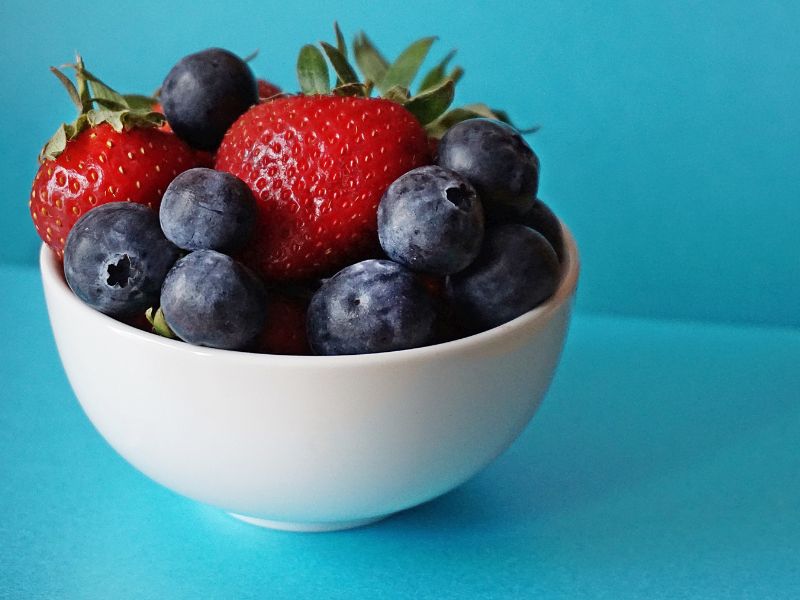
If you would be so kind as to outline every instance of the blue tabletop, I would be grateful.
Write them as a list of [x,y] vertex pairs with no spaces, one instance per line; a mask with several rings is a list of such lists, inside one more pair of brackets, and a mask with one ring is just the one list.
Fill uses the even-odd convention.
[[296,534],[259,529],[174,494],[147,480],[112,451],[86,420],[64,376],[49,329],[36,269],[2,266],[0,284],[4,319],[0,370],[0,597],[5,598],[416,598],[797,598],[800,539],[800,330],[766,329],[577,315],[556,380],[538,415],[514,446],[480,475],[446,496],[366,528],[327,534]]

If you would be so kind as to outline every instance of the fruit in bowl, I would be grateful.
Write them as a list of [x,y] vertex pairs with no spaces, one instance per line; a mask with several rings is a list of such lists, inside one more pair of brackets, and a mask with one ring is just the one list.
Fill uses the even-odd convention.
[[[502,112],[478,104],[448,110],[461,69],[446,72],[450,54],[423,78],[416,95],[409,90],[433,40],[416,41],[390,65],[362,33],[352,47],[365,81],[359,81],[338,27],[336,45],[304,46],[297,63],[301,94],[275,93],[265,99],[247,63],[216,48],[190,55],[169,72],[161,91],[168,129],[154,99],[119,94],[75,61],[76,85],[56,70],[81,111],[75,123],[63,126],[43,151],[30,208],[42,240],[41,267],[49,314],[62,361],[78,398],[92,422],[119,453],[153,479],[178,492],[265,526],[304,530],[338,529],[365,523],[442,494],[477,472],[510,444],[530,420],[552,377],[565,336],[579,270],[575,242],[549,208],[536,198],[540,161]],[[132,369],[149,377],[124,377]]]
[[204,348],[143,332],[93,310],[74,295],[63,280],[60,261],[45,245],[41,252],[41,267],[49,314],[63,365],[76,395],[90,420],[116,451],[147,476],[174,491],[268,527],[309,531],[339,529],[364,524],[444,494],[477,473],[510,445],[528,423],[544,395],[556,367],[565,336],[578,273],[577,255],[572,239],[566,234],[565,268],[557,292],[545,303],[504,325],[455,341],[395,352],[336,356],[286,356]]

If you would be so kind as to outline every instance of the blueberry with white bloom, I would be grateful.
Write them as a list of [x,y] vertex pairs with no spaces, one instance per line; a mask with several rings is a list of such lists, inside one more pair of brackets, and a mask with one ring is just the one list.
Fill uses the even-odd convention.
[[563,231],[560,221],[553,211],[541,200],[537,198],[531,201],[529,206],[521,213],[514,211],[494,212],[492,220],[492,224],[515,223],[525,225],[542,234],[550,243],[561,262],[565,254]]
[[523,212],[537,194],[539,175],[539,162],[538,158],[519,132],[511,126],[496,120],[484,119],[469,119],[458,123],[447,130],[438,145],[438,164],[462,175],[474,186],[483,203],[487,216],[497,211],[512,210]]
[[310,345],[315,354],[327,355],[358,354],[393,351],[418,347],[433,343],[435,335],[435,312],[432,299],[414,274],[404,267],[391,261],[370,259],[345,268],[326,281],[312,298],[307,315],[307,327]]
[[86,213],[75,223],[66,240],[64,251],[64,269],[66,281],[75,294],[83,301],[99,311],[114,316],[127,316],[142,312],[157,303],[164,278],[179,256],[179,249],[166,239],[160,228],[157,214],[146,206],[129,202],[115,202],[98,206]]
[[391,259],[416,271],[440,275],[454,273],[467,267],[477,256],[483,239],[484,219],[481,203],[473,187],[457,173],[437,166],[424,166],[406,173],[392,183],[384,194],[378,208],[378,230],[381,246]]
[[161,291],[161,308],[168,327],[181,339],[191,344],[226,349],[242,349],[252,342],[262,329],[266,315],[266,297],[262,283],[251,270],[228,256],[212,250],[197,250],[180,259],[168,273]]
[[251,191],[243,181],[231,174],[206,168],[194,168],[181,173],[170,183],[165,192],[160,207],[159,215],[161,226],[167,238],[180,248],[187,250],[210,249],[229,254],[243,245],[251,234],[256,219],[256,205]]
[[169,72],[162,85],[160,92],[160,99],[167,121],[176,135],[195,148],[212,152],[218,147],[225,133],[237,118],[258,102],[258,95],[256,79],[246,62],[231,52],[218,48],[211,48],[183,57]]
[[557,255],[545,237],[532,229],[520,224],[507,224],[488,228],[481,252],[475,262],[463,271],[447,277],[448,294],[462,318],[465,326],[474,331],[480,331],[500,325],[517,317],[534,308],[552,296],[556,289],[560,278],[560,267]]

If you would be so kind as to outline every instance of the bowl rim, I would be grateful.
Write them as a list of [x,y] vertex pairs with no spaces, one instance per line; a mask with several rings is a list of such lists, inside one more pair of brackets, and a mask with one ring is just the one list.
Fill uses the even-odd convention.
[[41,274],[46,295],[50,295],[48,289],[54,292],[58,302],[65,304],[71,312],[77,311],[85,318],[120,335],[131,337],[143,343],[160,346],[171,351],[243,362],[261,363],[265,366],[323,367],[328,366],[337,368],[358,365],[387,365],[408,361],[427,361],[438,355],[469,351],[488,345],[525,330],[535,330],[548,321],[563,304],[570,301],[576,290],[580,266],[580,261],[576,242],[569,228],[560,221],[563,234],[565,251],[562,263],[562,275],[555,293],[545,302],[514,319],[491,329],[459,339],[417,348],[367,354],[321,356],[317,355],[280,355],[202,347],[171,339],[138,329],[93,309],[81,301],[70,289],[63,276],[63,269],[55,254],[44,242],[41,246],[39,260]]

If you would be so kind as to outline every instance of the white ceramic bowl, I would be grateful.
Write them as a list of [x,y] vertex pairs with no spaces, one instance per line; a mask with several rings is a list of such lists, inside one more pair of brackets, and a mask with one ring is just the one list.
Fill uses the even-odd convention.
[[55,255],[44,245],[39,258],[47,306],[59,353],[72,387],[86,414],[106,440],[130,463],[152,479],[185,496],[221,508],[248,522],[280,529],[310,531],[341,529],[365,524],[443,494],[473,476],[506,449],[530,421],[552,378],[565,339],[579,268],[576,243],[565,228],[566,256],[563,278],[555,295],[546,303],[508,323],[478,335],[430,347],[381,354],[323,357],[275,356],[201,348],[137,330],[87,307],[69,290]]

